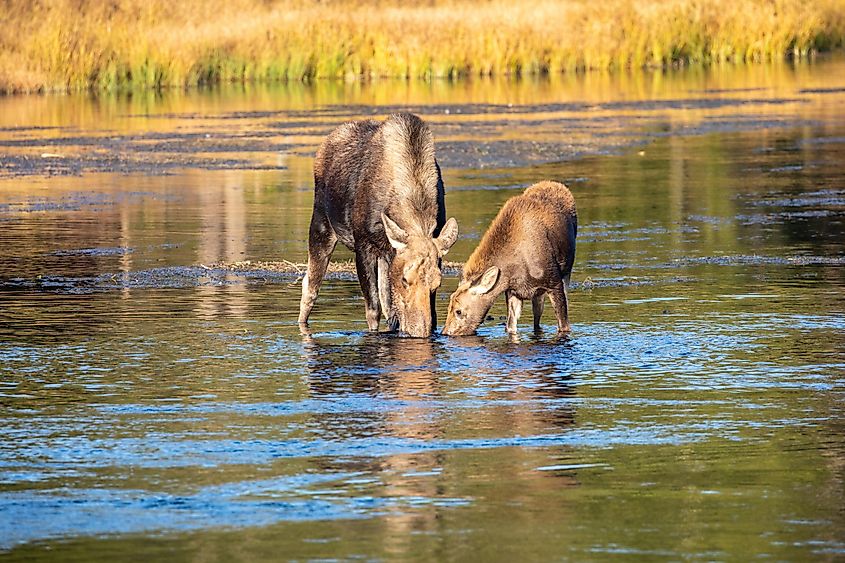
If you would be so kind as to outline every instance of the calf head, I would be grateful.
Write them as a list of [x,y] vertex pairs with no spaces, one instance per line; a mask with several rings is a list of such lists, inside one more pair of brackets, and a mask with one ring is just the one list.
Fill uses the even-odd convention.
[[388,240],[396,252],[389,268],[389,280],[392,310],[388,314],[396,316],[401,330],[415,337],[425,337],[430,335],[433,329],[432,308],[432,295],[441,284],[441,259],[448,251],[457,239],[458,231],[456,219],[451,218],[447,221],[438,237],[433,237],[433,231],[425,235],[417,235],[408,233],[383,213],[382,220]]
[[450,302],[446,320],[442,332],[447,335],[454,336],[461,336],[472,335],[483,321],[491,307],[498,293],[492,291],[499,278],[500,270],[497,266],[493,266],[484,272],[480,277],[462,282],[450,298]]

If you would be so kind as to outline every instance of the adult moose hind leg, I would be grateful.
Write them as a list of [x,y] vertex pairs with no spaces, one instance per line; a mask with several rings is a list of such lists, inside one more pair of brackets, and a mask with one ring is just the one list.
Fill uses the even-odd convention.
[[306,325],[324,278],[330,258],[337,243],[337,237],[324,213],[315,205],[309,231],[309,244],[307,272],[302,281],[302,294],[298,321],[300,325]]
[[355,255],[356,269],[365,302],[367,323],[370,331],[377,331],[381,315],[380,301],[378,279],[378,258],[371,252],[363,248],[356,248]]

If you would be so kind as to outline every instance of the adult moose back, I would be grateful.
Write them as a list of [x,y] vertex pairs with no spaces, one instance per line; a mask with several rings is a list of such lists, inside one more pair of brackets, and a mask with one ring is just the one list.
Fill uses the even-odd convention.
[[370,330],[376,331],[383,311],[392,330],[398,328],[412,336],[429,336],[436,324],[435,293],[441,282],[441,259],[458,238],[457,223],[454,218],[445,221],[444,189],[439,167],[435,158],[433,137],[427,125],[418,116],[403,113],[391,115],[382,123],[371,120],[344,123],[327,136],[317,152],[314,165],[315,188],[313,213],[309,233],[309,257],[300,306],[299,324],[306,325],[327,268],[329,260],[338,240],[354,251],[357,273],[365,301],[367,323]]

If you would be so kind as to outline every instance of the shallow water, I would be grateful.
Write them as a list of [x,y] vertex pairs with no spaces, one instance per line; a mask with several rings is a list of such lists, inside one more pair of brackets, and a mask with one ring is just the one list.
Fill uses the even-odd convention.
[[[470,559],[840,559],[845,557],[845,274],[845,60],[836,58],[807,65],[583,76],[535,82],[490,81],[260,87],[114,98],[24,97],[0,99],[0,551],[9,559],[111,560],[117,558]],[[557,339],[548,307],[543,335],[533,335],[525,312],[518,341],[506,337],[501,302],[475,338],[417,340],[367,332],[357,282],[342,274],[327,281],[315,308],[312,337],[302,338],[295,324],[299,295],[298,276],[264,271],[236,273],[213,266],[222,261],[304,259],[311,200],[310,159],[322,136],[346,118],[377,116],[408,108],[431,122],[445,179],[448,212],[459,220],[462,236],[448,258],[465,260],[502,202],[538,179],[563,179],[577,196],[579,233],[572,299],[573,334]],[[441,320],[456,279],[447,277],[439,297]]]

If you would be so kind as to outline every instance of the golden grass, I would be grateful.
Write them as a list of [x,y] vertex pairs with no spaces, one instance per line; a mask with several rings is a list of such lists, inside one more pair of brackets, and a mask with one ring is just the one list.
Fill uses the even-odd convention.
[[845,0],[541,0],[529,3],[498,0],[457,0],[420,3],[337,0],[314,3],[292,0],[0,0],[0,92],[164,87],[235,81],[309,80],[314,78],[403,77],[452,77],[472,75],[557,73],[584,70],[724,62],[754,62],[806,57],[815,52],[842,46],[845,38]]

